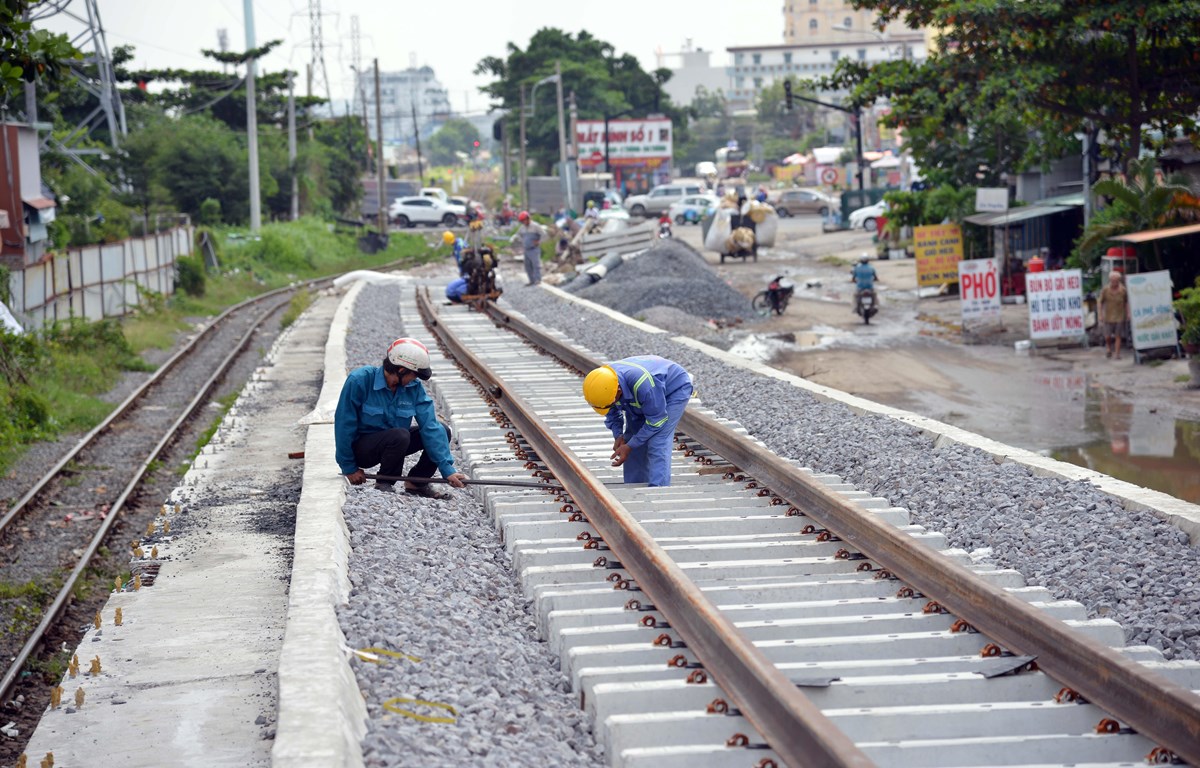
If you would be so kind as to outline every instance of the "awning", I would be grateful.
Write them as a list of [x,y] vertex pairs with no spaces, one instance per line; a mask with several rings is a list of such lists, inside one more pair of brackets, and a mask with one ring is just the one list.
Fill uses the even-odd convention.
[[872,169],[887,169],[899,167],[901,163],[900,159],[896,157],[885,157],[874,161],[869,164]]
[[53,208],[57,205],[53,200],[43,197],[35,197],[33,198],[23,198],[23,202],[27,205],[38,210],[44,210],[49,208]]
[[1200,224],[1199,224],[1145,231],[1107,238],[1110,240],[1136,244],[1185,235],[1200,233]]
[[964,221],[973,224],[992,227],[1003,226],[1066,211],[1073,210],[1075,206],[1033,205],[1012,209],[1006,212],[979,214],[965,217]]

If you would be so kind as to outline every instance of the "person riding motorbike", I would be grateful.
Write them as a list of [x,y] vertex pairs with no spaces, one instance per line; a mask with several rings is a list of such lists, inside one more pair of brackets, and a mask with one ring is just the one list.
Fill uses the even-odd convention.
[[659,228],[658,233],[658,238],[671,238],[672,236],[671,218],[668,212],[664,211],[661,215],[658,221]]
[[861,253],[859,262],[851,271],[851,280],[856,283],[856,292],[854,306],[855,314],[861,314],[861,305],[864,294],[870,294],[873,299],[875,297],[874,282],[878,277],[876,271],[869,263],[870,256],[866,253]]

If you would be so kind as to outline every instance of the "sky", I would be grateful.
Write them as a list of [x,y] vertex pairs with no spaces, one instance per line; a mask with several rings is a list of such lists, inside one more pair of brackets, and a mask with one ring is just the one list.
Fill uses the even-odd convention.
[[[352,83],[352,16],[359,18],[361,64],[369,69],[377,56],[382,71],[402,69],[413,63],[430,66],[450,93],[451,108],[459,112],[485,112],[488,101],[477,89],[489,80],[472,74],[477,62],[487,56],[506,57],[509,41],[524,49],[539,27],[556,27],[576,34],[582,29],[613,45],[619,53],[633,53],[647,71],[658,66],[656,52],[680,52],[689,38],[694,47],[713,51],[712,65],[725,65],[729,46],[779,44],[783,39],[783,17],[780,0],[662,0],[647,2],[565,2],[561,0],[524,0],[520,2],[459,0],[442,3],[429,0],[252,0],[257,45],[276,38],[284,41],[259,67],[274,71],[291,69],[300,73],[302,85],[306,64],[313,58],[309,6],[314,1],[321,5],[324,60],[333,99],[348,96]],[[218,29],[226,29],[230,51],[246,50],[244,0],[96,0],[109,46],[134,45],[134,68],[218,69],[221,65],[201,55],[200,49],[218,49]],[[61,12],[41,25],[75,35],[81,27]],[[85,18],[84,0],[70,0],[67,10]],[[669,55],[663,65],[673,66]]]

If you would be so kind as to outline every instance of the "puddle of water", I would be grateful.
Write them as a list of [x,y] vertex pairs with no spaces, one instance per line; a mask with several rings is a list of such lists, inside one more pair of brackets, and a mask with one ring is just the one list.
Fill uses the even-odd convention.
[[1132,401],[1104,387],[1091,387],[1087,391],[1084,407],[1084,427],[1095,439],[1079,445],[1061,448],[1050,453],[1054,458],[1092,469],[1137,485],[1158,490],[1189,502],[1200,503],[1200,422],[1183,420],[1160,414],[1151,406]]

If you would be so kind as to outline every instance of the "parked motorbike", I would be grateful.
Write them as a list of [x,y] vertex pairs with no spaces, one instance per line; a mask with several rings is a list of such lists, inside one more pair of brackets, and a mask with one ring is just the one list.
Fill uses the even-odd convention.
[[795,285],[792,281],[781,275],[770,281],[768,288],[756,295],[752,301],[752,306],[759,315],[764,317],[771,314],[782,315],[794,293]]
[[514,217],[514,213],[507,205],[504,209],[497,213],[494,219],[497,226],[504,227],[509,226],[512,222]]
[[855,310],[857,314],[863,318],[865,324],[870,324],[870,318],[878,312],[877,297],[874,290],[868,289],[864,289],[857,292]]
[[672,228],[669,220],[664,220],[659,222],[658,234],[658,238],[663,239],[670,239],[672,236]]

